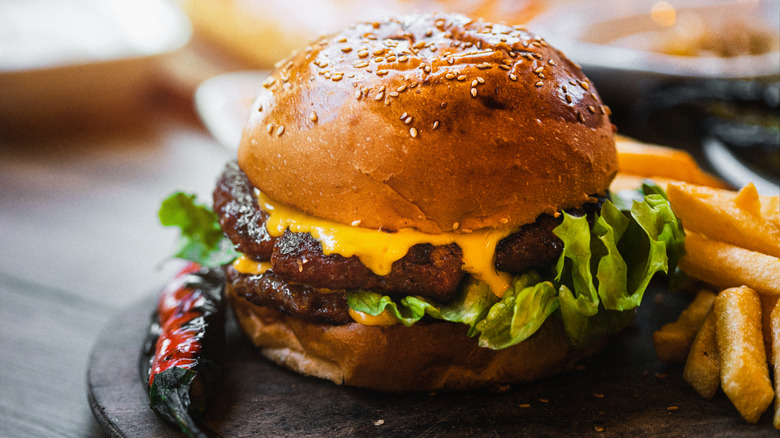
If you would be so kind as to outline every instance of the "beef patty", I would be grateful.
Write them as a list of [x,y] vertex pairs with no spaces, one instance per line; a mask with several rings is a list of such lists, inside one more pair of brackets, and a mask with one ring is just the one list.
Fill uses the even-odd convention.
[[[336,254],[325,255],[320,244],[308,233],[293,233],[288,231],[276,238],[269,235],[264,225],[268,215],[260,209],[254,188],[234,160],[229,162],[218,180],[214,195],[214,210],[225,233],[242,253],[257,261],[270,261],[275,278],[287,282],[331,289],[361,289],[372,290],[390,295],[418,295],[444,303],[454,298],[459,284],[465,275],[462,269],[462,252],[457,245],[434,246],[429,244],[414,245],[403,258],[393,263],[389,274],[385,276],[376,275],[355,256],[346,257]],[[563,219],[543,214],[533,223],[527,224],[498,243],[496,250],[496,267],[500,272],[519,273],[531,268],[550,266],[561,254],[563,243],[551,232]],[[582,208],[567,210],[569,214],[580,216],[587,214],[591,218],[600,208],[604,198],[600,198],[598,203],[585,204]]]

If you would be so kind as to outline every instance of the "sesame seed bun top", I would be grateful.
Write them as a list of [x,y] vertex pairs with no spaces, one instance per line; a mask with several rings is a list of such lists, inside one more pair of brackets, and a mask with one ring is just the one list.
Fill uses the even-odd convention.
[[264,83],[244,132],[238,155],[239,164],[254,185],[270,197],[316,216],[347,224],[359,223],[361,227],[390,230],[411,227],[430,233],[517,226],[534,221],[538,215],[581,205],[592,195],[605,192],[617,170],[613,131],[608,112],[591,83],[576,65],[536,35],[520,27],[488,24],[459,15],[434,14],[358,24],[340,33],[323,38],[282,61]]

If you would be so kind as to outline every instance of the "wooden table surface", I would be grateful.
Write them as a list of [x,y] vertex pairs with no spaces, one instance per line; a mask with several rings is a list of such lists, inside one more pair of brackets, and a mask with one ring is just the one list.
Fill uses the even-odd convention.
[[99,334],[117,313],[157,291],[176,266],[163,264],[173,247],[176,231],[159,226],[155,215],[161,199],[176,189],[186,189],[208,198],[218,171],[234,153],[218,145],[195,118],[189,101],[159,94],[142,108],[145,115],[128,126],[95,126],[70,132],[50,133],[44,128],[12,133],[0,130],[0,437],[91,437],[104,436],[88,405],[85,384],[88,356]]

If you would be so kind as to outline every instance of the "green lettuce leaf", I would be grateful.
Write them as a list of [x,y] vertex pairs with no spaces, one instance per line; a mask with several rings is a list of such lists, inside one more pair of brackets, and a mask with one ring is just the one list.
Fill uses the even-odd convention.
[[631,322],[649,281],[657,272],[672,273],[684,251],[684,234],[680,221],[673,213],[663,190],[653,184],[644,184],[640,190],[614,197],[616,203],[606,200],[591,227],[586,217],[577,217],[564,213],[564,220],[553,232],[564,242],[564,248],[552,274],[546,278],[531,270],[514,278],[512,287],[499,299],[481,282],[471,280],[459,298],[445,306],[420,297],[405,297],[396,301],[387,296],[367,291],[348,291],[348,303],[353,309],[375,315],[387,310],[406,325],[414,324],[425,316],[469,325],[468,336],[479,337],[480,346],[495,349],[502,349],[521,342],[534,334],[547,318],[554,314],[562,320],[570,344],[575,347],[584,347],[594,340],[619,331]]
[[158,215],[161,224],[165,226],[172,226],[180,228],[180,235],[174,257],[190,260],[201,264],[205,266],[214,267],[229,263],[239,256],[229,239],[225,237],[219,225],[217,217],[208,206],[198,203],[194,194],[176,192],[163,201],[159,210]]
[[494,349],[501,349],[509,347],[525,340],[537,331],[542,324],[559,306],[556,290],[550,281],[542,281],[537,273],[533,271],[529,271],[516,277],[512,288],[508,289],[499,302],[492,306],[484,319],[478,323],[476,327],[479,332],[479,346]]
[[441,305],[423,297],[409,296],[402,298],[396,303],[392,298],[375,292],[360,290],[347,291],[347,303],[354,310],[376,316],[385,311],[390,313],[406,326],[410,326],[423,318],[426,314],[433,318],[452,322],[463,323],[469,326],[468,336],[474,336],[474,328],[498,299],[486,284],[471,279],[465,286],[459,297],[449,304]]

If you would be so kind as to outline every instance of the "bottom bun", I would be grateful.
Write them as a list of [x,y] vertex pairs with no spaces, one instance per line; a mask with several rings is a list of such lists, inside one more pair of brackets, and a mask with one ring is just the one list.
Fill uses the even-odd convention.
[[488,387],[497,384],[529,382],[572,368],[577,361],[596,352],[605,344],[604,340],[596,342],[586,349],[574,350],[569,347],[560,319],[553,317],[548,319],[534,335],[517,345],[501,350],[493,350],[479,347],[476,339],[467,337],[467,325],[446,322],[418,323],[410,327],[401,325],[387,326],[368,326],[356,323],[341,325],[316,324],[300,320],[269,308],[257,306],[233,294],[228,286],[228,296],[241,327],[246,334],[268,359],[297,372],[343,384],[388,392],[410,392],[444,390],[464,390]]

